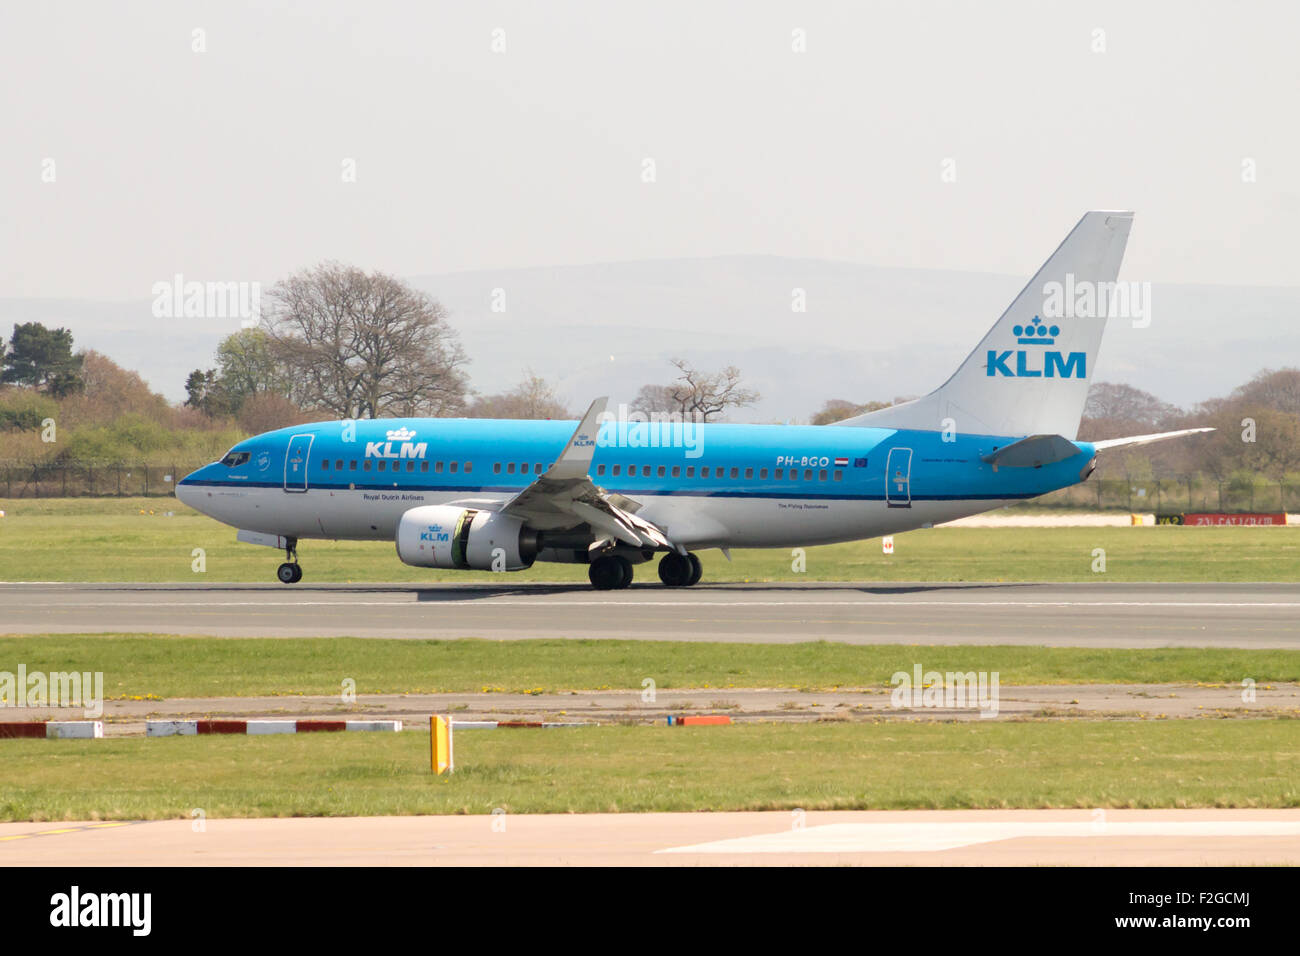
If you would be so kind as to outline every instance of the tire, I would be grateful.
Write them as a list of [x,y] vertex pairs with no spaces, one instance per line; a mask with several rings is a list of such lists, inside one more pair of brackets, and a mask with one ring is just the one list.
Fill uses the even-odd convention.
[[691,565],[691,573],[689,578],[686,583],[686,586],[693,586],[699,582],[702,576],[702,563],[699,558],[695,553],[691,552],[686,555]]
[[616,562],[620,570],[620,578],[619,583],[615,586],[619,589],[627,589],[632,583],[634,574],[631,562],[626,558],[619,555],[615,555],[610,559]]
[[589,564],[589,581],[596,590],[612,590],[621,586],[623,578],[623,568],[614,558],[608,556],[599,558]]
[[663,584],[668,587],[681,587],[688,586],[695,567],[688,557],[675,552],[670,551],[661,558],[658,567],[658,574]]
[[301,580],[302,574],[300,566],[294,563],[285,562],[280,565],[277,570],[277,577],[280,582],[286,584],[291,584],[296,583]]

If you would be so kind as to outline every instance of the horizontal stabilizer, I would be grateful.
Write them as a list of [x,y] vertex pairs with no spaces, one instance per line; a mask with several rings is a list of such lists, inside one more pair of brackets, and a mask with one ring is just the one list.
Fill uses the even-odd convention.
[[1215,428],[1201,427],[1154,434],[1096,441],[1092,443],[1096,450],[1103,450],[1109,448],[1145,444],[1172,438],[1213,431]]
[[982,456],[981,460],[996,467],[1035,468],[1065,460],[1078,453],[1079,449],[1074,443],[1060,435],[1034,435],[1020,440]]

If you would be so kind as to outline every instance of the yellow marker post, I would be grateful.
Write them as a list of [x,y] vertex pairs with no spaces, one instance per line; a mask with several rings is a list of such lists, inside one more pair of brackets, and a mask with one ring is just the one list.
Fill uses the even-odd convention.
[[453,741],[450,715],[445,718],[434,715],[430,716],[431,770],[437,775],[447,772],[454,772]]

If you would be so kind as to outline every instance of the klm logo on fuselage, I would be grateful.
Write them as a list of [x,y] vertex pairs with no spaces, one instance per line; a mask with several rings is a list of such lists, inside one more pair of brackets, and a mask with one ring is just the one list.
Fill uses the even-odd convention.
[[[1066,353],[1056,350],[1035,351],[1031,352],[1024,349],[987,350],[986,375],[991,376],[1038,378],[1086,378],[1086,352],[1072,352]],[[1036,315],[1030,325],[1012,327],[1019,343],[1025,345],[1053,345],[1060,332],[1059,326],[1044,327],[1040,318]]]
[[366,442],[365,457],[391,458],[406,459],[423,459],[427,453],[427,443],[414,443],[408,442],[396,443],[390,442]]
[[[427,443],[414,443],[410,440],[416,436],[416,431],[402,428],[386,431],[386,442],[367,442],[365,453],[366,457],[413,459],[423,459],[427,452]],[[394,451],[394,443],[399,447]]]

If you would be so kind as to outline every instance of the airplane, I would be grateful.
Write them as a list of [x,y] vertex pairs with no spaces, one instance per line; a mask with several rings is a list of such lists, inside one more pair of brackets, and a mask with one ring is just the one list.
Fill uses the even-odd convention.
[[239,442],[219,461],[200,468],[177,483],[180,501],[238,530],[237,540],[285,551],[277,576],[286,585],[302,580],[297,544],[306,539],[389,540],[403,563],[424,568],[517,571],[541,561],[586,564],[591,584],[602,591],[629,587],[634,566],[658,558],[658,577],[668,587],[688,587],[700,582],[702,550],[744,548],[796,548],[892,535],[1019,503],[1087,480],[1101,451],[1207,431],[1201,428],[1093,442],[1075,440],[1106,321],[1120,295],[1116,280],[1134,214],[1104,210],[1087,212],[947,382],[924,397],[824,426],[763,425],[615,420],[597,398],[579,422],[412,418],[322,422],[271,431]]

